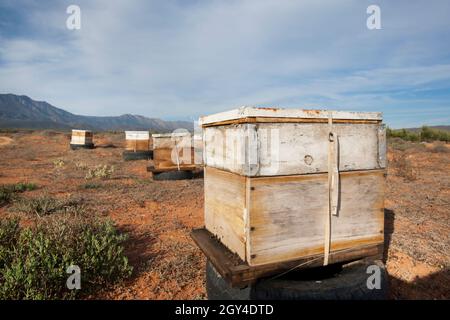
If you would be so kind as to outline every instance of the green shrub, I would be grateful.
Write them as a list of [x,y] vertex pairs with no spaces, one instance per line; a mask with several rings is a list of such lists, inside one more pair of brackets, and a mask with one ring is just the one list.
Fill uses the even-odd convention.
[[37,185],[34,183],[28,183],[20,182],[14,186],[14,188],[16,192],[20,192],[31,191],[37,189]]
[[0,188],[0,206],[6,205],[16,198],[15,194],[21,192],[29,191],[37,189],[37,185],[33,183],[21,183],[23,182],[13,185],[1,185]]
[[14,192],[10,189],[6,188],[2,186],[1,188],[0,186],[0,206],[2,206],[8,204],[12,199],[14,195]]
[[[122,243],[126,240],[126,236],[118,233],[111,221],[87,220],[78,216],[59,216],[61,218],[41,220],[39,224],[31,228],[19,228],[17,221],[0,221],[0,299],[70,299],[89,294],[101,286],[124,279],[130,275],[132,270],[123,251]],[[67,278],[71,275],[65,272],[70,265],[77,265],[81,271],[81,290],[69,290],[66,285]]]
[[386,132],[388,138],[400,138],[407,141],[417,142],[420,141],[429,141],[427,142],[436,141],[441,141],[450,142],[450,132],[442,130],[433,129],[423,125],[419,132],[415,132],[408,130],[404,129],[400,129],[396,130],[388,128]]
[[81,214],[85,213],[86,209],[84,205],[81,200],[68,198],[69,199],[59,199],[46,195],[42,195],[35,198],[22,198],[15,202],[11,210],[21,213],[32,215],[36,215],[40,217],[53,214],[68,213],[72,213]]
[[7,219],[5,220],[0,220],[0,270],[6,265],[10,263],[11,261],[13,246],[13,244],[16,244],[19,236],[19,219]]

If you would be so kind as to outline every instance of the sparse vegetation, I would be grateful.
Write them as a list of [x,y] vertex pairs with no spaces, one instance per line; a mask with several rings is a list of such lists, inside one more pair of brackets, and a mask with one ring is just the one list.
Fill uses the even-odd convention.
[[398,129],[398,130],[387,128],[387,138],[400,138],[406,141],[418,142],[421,141],[431,142],[432,141],[441,141],[450,142],[450,132],[442,130],[433,129],[426,126],[423,126],[420,131],[416,132],[410,130],[402,129]]
[[52,197],[48,195],[42,195],[35,198],[21,198],[15,202],[12,208],[12,211],[30,215],[35,215],[41,217],[53,214],[70,213],[78,214],[82,214],[86,212],[86,207],[80,199],[75,199],[71,198],[65,199],[59,199]]
[[76,162],[75,165],[76,169],[81,170],[86,170],[88,168],[87,164],[86,164],[83,162]]
[[417,150],[421,149],[424,150],[427,148],[422,143],[416,142],[407,141],[397,137],[393,138],[389,138],[389,144],[393,149],[401,151],[405,151],[409,149],[413,149]]
[[395,168],[397,175],[402,177],[409,181],[413,181],[417,179],[418,177],[418,168],[414,166],[412,162],[408,157],[407,155],[401,154],[401,155],[394,157],[392,162],[391,165]]
[[57,159],[53,161],[53,164],[55,168],[62,168],[65,164],[65,162],[61,159]]
[[17,193],[34,190],[37,189],[37,185],[33,183],[26,183],[22,182],[14,185],[1,185],[0,188],[0,206],[6,205],[16,198],[16,193]]
[[445,145],[443,143],[439,143],[439,144],[434,145],[431,150],[431,152],[438,153],[446,153],[450,152],[450,148],[449,148]]
[[10,189],[3,186],[1,187],[0,188],[0,206],[3,206],[9,203],[12,199],[14,195],[14,192]]
[[102,185],[97,183],[84,183],[86,184],[82,184],[81,187],[83,189],[98,189],[102,187]]
[[90,169],[86,175],[86,180],[97,178],[103,179],[107,179],[111,177],[114,172],[114,166],[109,166],[105,164],[106,165],[100,165],[93,167],[95,168]]
[[31,191],[37,189],[37,185],[35,183],[31,183],[21,182],[15,185],[14,184],[14,188],[15,192],[20,192]]
[[[116,282],[129,276],[132,270],[127,258],[123,253],[123,243],[126,239],[125,235],[118,233],[111,221],[89,220],[76,216],[63,216],[62,218],[45,220],[31,228],[21,228],[17,219],[0,220],[0,299],[71,299],[91,293],[92,291],[113,281]],[[70,265],[77,265],[81,271],[81,290],[69,290],[66,286],[66,282],[69,275],[66,271]]]
[[[69,136],[56,135],[54,139],[23,131],[10,135],[17,143],[4,147],[0,159],[0,183],[10,183],[19,174],[26,174],[27,181],[38,183],[37,191],[12,191],[12,185],[8,185],[8,194],[12,196],[7,208],[0,208],[0,276],[1,298],[9,299],[68,298],[91,299],[186,299],[205,298],[204,281],[204,257],[188,236],[192,228],[202,227],[203,221],[203,181],[198,179],[181,182],[155,183],[144,169],[142,162],[122,162],[122,148],[68,151]],[[386,259],[391,280],[392,297],[398,299],[449,299],[448,265],[449,243],[441,240],[448,238],[448,163],[450,153],[445,153],[444,148],[450,149],[450,145],[443,142],[425,143],[390,137],[388,155],[389,163],[387,167],[385,212],[388,232],[385,237]],[[73,225],[90,228],[91,222],[106,223],[91,216],[101,219],[108,217],[115,220],[115,236],[108,236],[102,231],[93,231],[92,241],[76,236],[77,245],[89,247],[84,243],[107,241],[120,235],[117,230],[127,230],[128,241],[94,252],[73,248],[75,240],[63,240],[78,231]],[[39,217],[33,213],[12,212],[16,202],[24,198],[35,198],[45,194],[62,201],[71,200],[85,206],[85,214],[74,214],[63,210]],[[92,259],[97,266],[108,250],[115,252],[117,247],[124,247],[124,251],[135,271],[125,284],[120,282],[129,272],[109,278],[85,261]],[[72,248],[65,251],[81,269],[81,290],[72,293],[66,289],[67,267],[62,264],[64,246]],[[114,165],[113,180],[85,179],[85,175],[95,164]],[[59,249],[45,247],[34,224],[53,230],[52,235],[43,237]],[[123,145],[123,131],[116,135],[104,133],[99,141],[110,141],[119,146]],[[22,238],[22,252],[19,256],[18,238],[26,229],[32,232],[30,245]],[[124,266],[118,257],[103,263],[108,266],[115,264],[117,270]],[[53,159],[64,159],[65,167],[53,171]],[[85,279],[85,272],[94,273],[97,280]],[[20,224],[14,224],[8,216],[21,218]],[[78,262],[82,250],[87,253],[83,257],[84,264]],[[9,277],[6,285],[3,275],[7,269]],[[32,250],[43,250],[39,257]],[[23,272],[18,272],[21,258]],[[27,162],[28,155],[36,160]],[[78,192],[84,198],[74,198]],[[59,227],[49,227],[57,222]],[[40,279],[44,274],[48,278]]]
[[97,178],[106,179],[111,177],[114,172],[114,167],[112,164],[111,166],[105,165],[97,165],[97,166],[93,168],[88,170],[88,172],[85,177],[86,180]]

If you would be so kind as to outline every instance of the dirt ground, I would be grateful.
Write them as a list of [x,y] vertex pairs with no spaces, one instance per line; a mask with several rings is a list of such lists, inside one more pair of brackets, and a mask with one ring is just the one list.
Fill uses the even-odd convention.
[[[132,277],[122,283],[114,284],[89,298],[104,299],[206,299],[204,284],[205,258],[189,237],[190,229],[203,226],[203,179],[179,181],[152,181],[151,174],[146,171],[146,166],[151,163],[143,160],[123,162],[121,154],[124,144],[123,134],[104,133],[94,135],[95,150],[69,150],[69,135],[51,131],[22,132],[0,133],[0,184],[10,184],[22,182],[32,182],[38,184],[38,190],[25,192],[25,196],[33,197],[44,193],[59,197],[79,197],[97,214],[111,217],[120,229],[130,234],[126,246],[126,253],[134,269]],[[390,145],[385,208],[386,222],[386,263],[390,277],[391,299],[450,299],[450,148],[445,146],[437,148],[434,144],[410,144],[397,142]],[[114,173],[109,179],[86,180],[86,170],[100,164],[114,165]],[[0,218],[10,214],[7,206],[0,208]]]

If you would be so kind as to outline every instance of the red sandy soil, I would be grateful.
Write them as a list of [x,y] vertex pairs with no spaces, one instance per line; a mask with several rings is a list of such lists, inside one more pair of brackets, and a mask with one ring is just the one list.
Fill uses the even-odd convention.
[[[205,258],[189,237],[190,229],[203,226],[203,179],[179,181],[153,181],[145,166],[152,163],[143,160],[123,162],[121,155],[124,144],[123,134],[102,133],[94,136],[95,150],[69,150],[69,135],[50,131],[0,133],[0,184],[9,184],[21,182],[34,182],[40,187],[36,190],[25,192],[23,196],[30,197],[45,193],[57,197],[77,196],[81,198],[95,214],[107,216],[113,219],[119,229],[130,234],[125,246],[127,255],[134,270],[132,276],[123,282],[114,284],[87,298],[101,299],[206,299],[204,280]],[[433,145],[403,144],[398,142],[389,149],[389,164],[386,195],[386,262],[390,278],[392,299],[450,299],[450,244],[449,240],[450,204],[450,151],[449,147],[437,148]],[[114,165],[115,171],[111,178],[102,180],[85,180],[87,169],[99,164]],[[10,215],[10,207],[0,207],[0,218]],[[97,187],[91,190],[84,187],[86,183],[96,183]],[[61,167],[54,164],[54,160],[61,160],[65,163]]]

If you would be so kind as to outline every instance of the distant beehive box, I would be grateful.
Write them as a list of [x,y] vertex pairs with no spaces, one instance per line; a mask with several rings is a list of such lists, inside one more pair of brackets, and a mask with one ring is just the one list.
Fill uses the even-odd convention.
[[325,265],[331,253],[336,252],[362,250],[368,246],[382,246],[384,237],[384,189],[386,158],[385,130],[380,113],[376,113],[243,107],[239,109],[200,118],[200,124],[203,128],[205,177],[205,227],[228,248],[251,266],[290,261],[312,256],[323,257]]
[[153,144],[153,153],[154,171],[165,171],[188,170],[194,170],[198,164],[202,164],[198,157],[197,159],[195,145],[199,146],[198,139],[193,139],[193,136],[189,133],[173,133],[169,134],[152,134]]
[[81,130],[73,129],[72,132],[71,140],[70,145],[72,149],[85,148],[90,149],[94,147],[93,140],[93,135],[92,131],[88,130]]
[[203,139],[201,134],[195,134],[194,133],[193,138],[194,158],[196,165],[203,165]]
[[126,144],[125,149],[128,151],[147,151],[149,150],[150,140],[150,135],[148,131],[125,131],[126,140]]
[[125,151],[123,152],[123,156],[124,160],[140,160],[151,159],[153,155],[153,151],[150,148],[150,135],[148,131],[125,131]]

